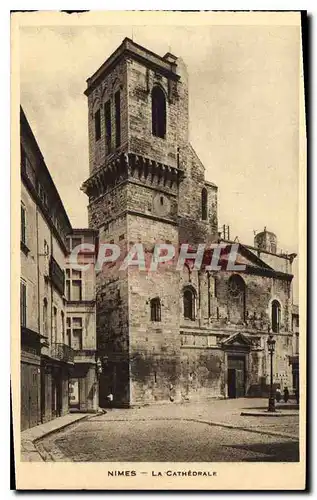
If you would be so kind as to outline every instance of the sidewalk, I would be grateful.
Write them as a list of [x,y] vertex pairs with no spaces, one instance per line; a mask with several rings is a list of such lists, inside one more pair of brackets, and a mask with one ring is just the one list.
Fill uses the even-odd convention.
[[297,440],[299,436],[299,411],[295,411],[289,412],[287,409],[289,405],[284,405],[285,414],[290,413],[280,418],[269,418],[266,416],[245,416],[240,414],[245,410],[250,411],[267,407],[267,399],[261,398],[242,398],[233,400],[211,400],[204,402],[173,403],[164,405],[156,404],[128,409],[117,409],[107,410],[107,414],[92,417],[92,421],[101,419],[103,421],[131,421],[136,420],[140,421],[155,420],[189,420],[204,423],[210,425],[242,430],[263,434]]
[[21,461],[26,461],[30,462],[37,461],[44,461],[35,446],[35,442],[41,438],[50,434],[54,432],[58,431],[79,421],[87,418],[93,416],[90,412],[89,414],[68,414],[64,416],[56,418],[44,424],[41,424],[21,432]]

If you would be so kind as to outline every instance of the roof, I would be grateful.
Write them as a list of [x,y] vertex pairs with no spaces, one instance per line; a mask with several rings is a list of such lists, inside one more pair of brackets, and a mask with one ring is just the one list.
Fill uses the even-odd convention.
[[72,231],[72,233],[67,236],[70,236],[71,238],[72,234],[86,233],[87,234],[97,235],[99,233],[98,230],[97,230],[90,228],[73,228]]
[[[239,265],[245,265],[244,269],[237,272],[272,277],[289,281],[292,281],[293,275],[285,272],[277,271],[252,252],[245,246],[240,243],[235,243],[238,244],[238,248],[237,257],[235,263]],[[232,271],[228,267],[229,258],[231,250],[231,245],[235,242],[231,242],[221,239],[218,241],[226,244],[221,253],[218,263],[222,271]],[[204,251],[203,262],[202,261],[203,266],[210,264],[214,248],[210,247]],[[195,253],[197,249],[195,246],[189,246],[188,253]],[[186,259],[186,263],[189,265],[195,259],[194,255],[192,259],[189,255]]]
[[176,56],[168,53],[163,57],[136,43],[131,39],[126,37],[119,46],[105,61],[92,76],[87,79],[87,88],[84,93],[88,96],[100,82],[124,56],[128,56],[154,69],[159,71],[172,79],[179,80],[180,76],[176,72]]
[[[28,138],[30,139],[35,150],[37,155],[41,161],[40,166],[41,171],[46,177],[53,195],[57,201],[59,206],[59,213],[62,213],[66,223],[71,231],[72,227],[60,196],[46,164],[42,153],[39,147],[36,139],[22,107],[20,105],[20,124],[23,129],[23,132],[28,134]],[[22,129],[20,132],[22,136]]]
[[214,183],[210,181],[206,181],[205,179],[204,183],[207,187],[208,186],[218,189],[218,186]]

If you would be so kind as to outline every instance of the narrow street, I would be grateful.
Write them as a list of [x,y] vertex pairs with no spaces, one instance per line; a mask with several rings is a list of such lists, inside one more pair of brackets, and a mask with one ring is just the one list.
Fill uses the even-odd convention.
[[246,408],[263,406],[264,400],[249,400],[241,399],[232,401],[217,401],[203,404],[163,405],[124,410],[114,409],[103,415],[97,415],[73,425],[65,430],[44,438],[37,446],[46,461],[90,461],[103,462],[112,461],[133,462],[152,461],[205,462],[260,461],[282,461],[293,462],[299,460],[298,427],[298,416],[268,417],[240,417],[241,408]]

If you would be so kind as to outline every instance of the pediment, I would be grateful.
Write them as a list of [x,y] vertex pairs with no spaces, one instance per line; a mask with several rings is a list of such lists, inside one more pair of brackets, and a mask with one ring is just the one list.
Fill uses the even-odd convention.
[[[221,244],[226,246],[221,248],[220,257],[213,264],[220,267],[222,271],[243,272],[256,275],[272,277],[288,281],[292,281],[293,275],[276,270],[265,262],[253,252],[245,246],[237,242],[238,248],[232,248],[234,243],[230,243],[222,241]],[[212,258],[215,247],[212,246],[208,247],[206,245],[204,252],[202,267],[208,269],[212,264]],[[191,273],[194,267],[195,257],[194,255],[191,259],[190,255],[186,260],[186,265]],[[197,245],[189,246],[187,252],[195,254],[197,251]],[[235,269],[235,266],[243,265],[245,269]],[[231,252],[235,252],[232,256]]]
[[252,343],[250,339],[243,334],[239,332],[237,332],[222,342],[222,344],[225,348],[225,346],[229,347],[250,347]]

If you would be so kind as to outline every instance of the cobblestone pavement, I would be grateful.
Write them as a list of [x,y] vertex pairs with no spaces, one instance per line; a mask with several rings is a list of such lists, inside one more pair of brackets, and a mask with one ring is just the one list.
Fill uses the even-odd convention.
[[[217,400],[194,404],[195,403],[155,405],[129,409],[111,409],[102,417],[107,420],[129,420],[166,418],[169,419],[193,419],[199,421],[217,423],[255,431],[279,433],[284,436],[298,438],[299,432],[299,416],[265,417],[241,416],[241,411],[246,409],[267,408],[267,399],[259,398],[250,399],[244,398],[232,400]],[[287,410],[279,410],[287,416]],[[286,404],[283,408],[287,408]]]
[[[276,418],[272,417],[240,417],[242,408],[263,407],[264,400],[237,400],[233,401],[219,401],[201,404],[165,405],[158,405],[125,410],[113,409],[102,415],[98,415],[74,425],[70,428],[43,439],[37,446],[44,459],[50,461],[195,461],[298,461],[298,455],[298,418],[293,416]],[[247,430],[242,430],[234,428],[242,426]],[[282,437],[285,433],[294,437]],[[269,435],[271,431],[280,435]],[[217,421],[221,426],[212,424]],[[229,425],[233,428],[221,427]]]

